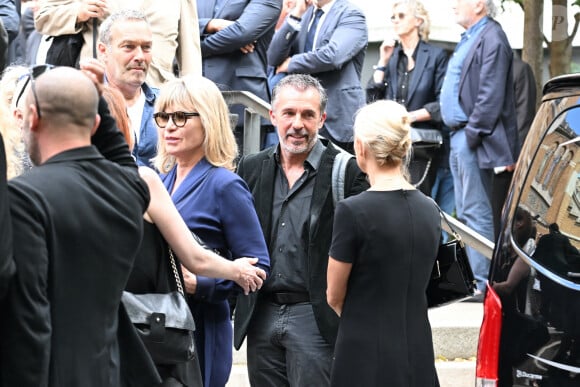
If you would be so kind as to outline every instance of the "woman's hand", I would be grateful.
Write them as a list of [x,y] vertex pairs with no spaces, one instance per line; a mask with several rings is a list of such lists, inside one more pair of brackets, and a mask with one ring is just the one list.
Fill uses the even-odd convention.
[[379,51],[380,57],[378,65],[381,66],[386,66],[393,52],[396,45],[396,40],[393,38],[386,38],[382,43]]
[[238,272],[238,279],[234,281],[244,290],[244,294],[247,295],[251,292],[254,292],[260,289],[266,277],[266,272],[261,268],[254,266],[258,261],[258,258],[240,258],[233,261],[234,264]]
[[197,283],[197,276],[189,271],[189,270],[182,265],[181,267],[184,281],[185,291],[188,294],[192,294],[192,295],[196,293]]
[[104,84],[104,77],[105,71],[104,64],[98,60],[94,58],[85,58],[80,61],[79,66],[82,72],[86,75],[92,80],[96,87],[100,95],[102,95]]

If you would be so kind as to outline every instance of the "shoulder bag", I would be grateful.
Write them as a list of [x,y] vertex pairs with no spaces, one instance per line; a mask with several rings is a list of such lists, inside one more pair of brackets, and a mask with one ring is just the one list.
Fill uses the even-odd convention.
[[413,159],[415,160],[419,159],[426,160],[426,164],[418,181],[414,181],[410,182],[416,187],[419,187],[424,182],[428,175],[433,163],[433,159],[436,155],[437,150],[443,145],[443,139],[441,130],[435,128],[431,129],[419,128],[411,127],[410,133],[412,142],[413,152]]
[[195,323],[184,295],[183,287],[172,250],[169,248],[169,258],[177,287],[177,291],[161,294],[150,293],[146,294],[135,294],[125,291],[123,292],[122,301],[131,321],[149,352],[155,364],[175,364],[188,361],[194,358],[195,352],[194,335]]
[[476,288],[476,283],[468,258],[465,247],[460,235],[456,232],[446,217],[445,213],[436,204],[441,216],[448,226],[454,239],[446,243],[442,243],[439,247],[438,252],[427,289],[428,308],[440,306],[468,298],[473,296]]
[[[84,43],[83,32],[81,32],[74,34],[69,34],[57,36],[53,36],[51,44],[47,51],[45,62],[56,66],[66,66],[79,68],[80,55]],[[97,39],[97,19],[93,17],[93,58],[97,57],[96,47]]]

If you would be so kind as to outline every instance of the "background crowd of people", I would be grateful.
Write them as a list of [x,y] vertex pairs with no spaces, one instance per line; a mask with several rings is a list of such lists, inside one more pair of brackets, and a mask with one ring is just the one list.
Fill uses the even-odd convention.
[[[0,162],[0,302],[7,317],[0,321],[0,386],[225,386],[232,368],[232,346],[238,349],[247,337],[248,373],[252,386],[382,386],[387,376],[391,386],[438,386],[425,292],[442,234],[437,204],[491,241],[533,106],[518,91],[533,83],[527,71],[514,70],[514,55],[500,26],[493,18],[496,9],[492,0],[453,0],[454,20],[466,30],[452,55],[429,41],[430,18],[421,1],[395,0],[390,17],[395,35],[382,43],[374,72],[366,84],[360,79],[369,37],[364,13],[349,0],[197,0],[29,0],[23,12],[19,1],[0,1],[7,66],[0,83]],[[121,292],[164,293],[172,290],[169,247],[179,259],[189,306],[196,323],[196,358],[178,365],[154,364],[132,329],[121,303]],[[221,92],[231,90],[248,91],[271,104],[270,120],[261,122],[272,145],[255,154],[240,154],[243,109],[227,105]],[[81,34],[84,40],[78,69],[43,63],[54,36]],[[441,147],[413,152],[412,130],[430,129],[442,132]],[[480,292],[484,292],[490,261],[472,249],[469,255]],[[344,151],[353,154],[339,173],[335,162]],[[344,199],[335,204],[337,183]],[[233,328],[230,300],[236,299]]]

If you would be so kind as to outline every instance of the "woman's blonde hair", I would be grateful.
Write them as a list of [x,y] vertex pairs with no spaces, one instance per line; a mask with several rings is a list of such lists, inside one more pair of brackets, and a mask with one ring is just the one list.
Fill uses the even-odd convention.
[[379,100],[360,109],[355,118],[354,127],[354,135],[372,155],[379,166],[386,166],[395,167],[400,166],[405,176],[408,176],[407,169],[412,150],[412,144],[410,134],[410,117],[405,107],[391,100]]
[[[25,152],[21,131],[14,117],[13,110],[17,107],[15,100],[22,91],[24,84],[22,78],[28,74],[29,70],[26,66],[14,65],[8,67],[3,71],[0,83],[0,129],[4,142],[7,165],[7,179],[15,177],[23,172],[23,156]],[[20,103],[25,99],[22,96]]]
[[417,18],[421,19],[423,21],[419,27],[419,35],[422,40],[426,42],[429,40],[430,28],[430,18],[428,13],[424,6],[420,1],[414,0],[400,0],[393,3],[393,9],[398,5],[405,4],[410,12]]
[[[197,111],[200,115],[201,122],[205,133],[203,148],[206,160],[212,165],[234,170],[235,166],[234,161],[238,154],[238,147],[231,127],[228,107],[220,91],[214,82],[202,76],[189,75],[169,81],[162,86],[156,102],[156,112],[162,112],[170,106],[176,108],[178,107],[188,111]],[[165,141],[162,134],[163,129],[159,129],[158,153],[154,160],[155,167],[162,173],[167,173],[172,169],[176,162],[175,158],[166,152]]]

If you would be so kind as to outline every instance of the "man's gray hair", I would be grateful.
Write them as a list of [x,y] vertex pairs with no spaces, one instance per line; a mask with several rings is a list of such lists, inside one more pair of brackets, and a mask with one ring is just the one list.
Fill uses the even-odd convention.
[[310,88],[313,88],[317,90],[320,96],[320,112],[321,114],[325,112],[328,98],[326,91],[319,80],[308,74],[290,74],[281,79],[273,89],[271,102],[273,108],[276,103],[278,95],[281,89],[288,87],[292,87],[300,91],[304,91]]
[[110,45],[111,41],[111,30],[114,24],[118,22],[135,21],[143,21],[150,25],[144,13],[138,10],[130,9],[124,9],[111,15],[104,20],[99,29],[99,41],[108,46]]
[[486,10],[486,14],[494,19],[497,14],[497,8],[494,2],[494,0],[485,0],[484,3],[485,8]]

